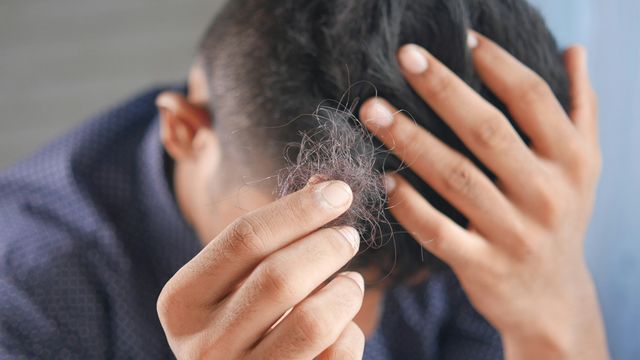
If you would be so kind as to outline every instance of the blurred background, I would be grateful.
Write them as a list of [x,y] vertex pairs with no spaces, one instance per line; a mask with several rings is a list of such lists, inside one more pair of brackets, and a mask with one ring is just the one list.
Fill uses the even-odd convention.
[[183,0],[179,1],[159,0],[0,0],[0,128],[0,169],[21,158],[81,121],[112,104],[125,98],[149,85],[183,80],[191,63],[196,44],[215,12],[224,1],[220,0]]
[[[224,0],[183,0],[179,2],[164,0],[0,0],[0,169],[10,165],[92,115],[152,84],[184,80],[200,35]],[[541,9],[562,46],[577,42],[588,45],[591,56],[591,68],[601,107],[601,132],[605,163],[596,211],[587,242],[587,256],[597,283],[606,320],[610,345],[614,359],[640,359],[640,41],[640,0],[531,0]]]

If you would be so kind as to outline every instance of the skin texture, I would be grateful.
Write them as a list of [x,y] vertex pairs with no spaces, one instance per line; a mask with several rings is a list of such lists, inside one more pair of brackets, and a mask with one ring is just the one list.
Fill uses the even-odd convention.
[[[604,331],[593,283],[584,261],[582,243],[591,213],[601,160],[597,139],[596,100],[588,78],[585,53],[580,47],[567,50],[566,61],[571,78],[573,109],[568,116],[543,80],[489,40],[478,35],[472,44],[475,67],[485,83],[506,103],[518,124],[533,141],[529,148],[523,143],[504,116],[423,49],[410,44],[397,53],[407,81],[499,179],[493,184],[474,164],[420,128],[382,99],[371,99],[361,108],[361,118],[369,129],[428,183],[469,218],[470,226],[463,229],[430,205],[397,174],[385,178],[393,214],[425,248],[452,266],[475,307],[502,333],[507,359],[573,358],[608,359]],[[204,107],[209,94],[196,65],[190,77],[189,98],[167,92],[157,99],[162,116],[162,139],[175,164],[176,193],[183,212],[207,246],[168,282],[158,300],[158,312],[170,345],[178,358],[257,358],[300,359],[322,358],[361,359],[365,337],[361,327],[368,321],[354,320],[359,312],[375,319],[379,300],[363,310],[362,276],[352,272],[332,277],[356,252],[347,239],[355,235],[350,227],[319,229],[348,209],[352,195],[347,185],[341,182],[311,183],[301,191],[274,202],[263,191],[235,186],[233,179],[223,178],[217,165],[223,153]]]

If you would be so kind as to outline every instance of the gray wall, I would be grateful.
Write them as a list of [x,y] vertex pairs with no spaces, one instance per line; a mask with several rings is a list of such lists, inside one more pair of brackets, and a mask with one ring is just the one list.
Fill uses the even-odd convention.
[[92,114],[122,99],[145,86],[162,81],[180,81],[186,76],[197,41],[223,0],[180,0],[0,0],[0,169],[18,160]]

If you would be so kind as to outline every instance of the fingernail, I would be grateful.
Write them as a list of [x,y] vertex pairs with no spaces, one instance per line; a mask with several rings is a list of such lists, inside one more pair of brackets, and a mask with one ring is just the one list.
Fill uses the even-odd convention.
[[476,35],[471,32],[468,32],[467,41],[467,46],[471,49],[475,49],[478,45],[478,39]]
[[353,249],[354,255],[356,254],[359,248],[360,242],[360,237],[358,232],[355,228],[345,226],[345,227],[336,228]]
[[393,115],[384,105],[377,101],[375,101],[369,109],[369,117],[366,121],[374,125],[381,127],[386,127],[390,126],[393,121]]
[[343,182],[339,181],[333,181],[328,183],[324,187],[320,189],[321,196],[325,203],[334,208],[341,208],[350,202],[352,197],[352,192],[349,186]]
[[428,69],[428,62],[424,54],[420,51],[420,47],[416,45],[411,44],[403,47],[400,52],[399,57],[400,65],[408,72],[412,74],[420,74]]
[[385,174],[383,178],[383,182],[387,193],[391,193],[396,187],[396,180],[390,175]]
[[360,274],[356,272],[344,272],[339,275],[347,277],[353,280],[359,287],[363,294],[364,294],[365,290],[364,280],[361,274]]

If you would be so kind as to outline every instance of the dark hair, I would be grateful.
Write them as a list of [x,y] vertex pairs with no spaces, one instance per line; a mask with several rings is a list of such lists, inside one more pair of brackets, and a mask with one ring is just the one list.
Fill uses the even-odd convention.
[[[472,158],[487,174],[492,175],[470,153],[456,136],[408,85],[402,77],[396,59],[396,52],[402,44],[415,43],[426,48],[487,99],[508,115],[506,109],[475,75],[466,41],[468,29],[473,29],[492,39],[544,78],[565,108],[569,105],[568,82],[560,51],[539,13],[523,0],[231,0],[213,22],[201,43],[201,53],[211,88],[211,110],[216,128],[225,135],[243,128],[244,141],[237,137],[233,141],[245,142],[260,151],[261,156],[271,159],[282,159],[287,144],[300,142],[303,135],[324,130],[317,123],[325,118],[299,116],[313,113],[324,100],[349,98],[347,102],[339,101],[338,111],[352,110],[357,114],[359,101],[378,94],[412,115],[418,124],[426,128],[452,147]],[[394,246],[389,245],[367,251],[358,256],[352,266],[361,267],[374,264],[397,283],[424,269],[436,270],[440,264],[393,224],[395,232]],[[466,224],[464,217],[406,168],[401,172],[435,206],[460,224]],[[399,163],[380,153],[386,159],[377,162],[372,171],[399,167]],[[238,161],[250,161],[255,155],[243,152]]]

